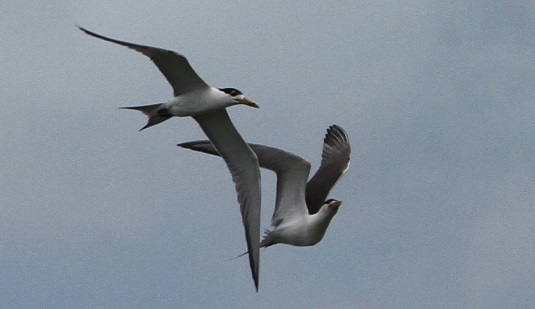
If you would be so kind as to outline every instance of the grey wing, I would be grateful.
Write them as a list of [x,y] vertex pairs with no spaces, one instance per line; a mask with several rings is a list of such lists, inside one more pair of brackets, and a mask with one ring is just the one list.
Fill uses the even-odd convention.
[[340,177],[346,172],[349,167],[351,150],[348,136],[344,129],[337,125],[333,125],[328,128],[324,140],[321,164],[315,175],[311,178],[306,187],[306,203],[310,214],[317,213],[327,198],[330,191],[334,186]]
[[[255,144],[248,144],[256,154],[259,161],[260,167],[274,171],[277,175],[277,192],[275,209],[272,218],[272,225],[276,226],[280,224],[284,218],[288,218],[294,216],[301,216],[308,213],[305,203],[305,189],[310,169],[310,163],[296,155],[277,148]],[[185,148],[214,155],[220,155],[210,142],[205,140],[182,143],[178,145]]]
[[106,37],[83,28],[79,27],[80,30],[91,36],[130,48],[143,54],[151,59],[173,88],[174,96],[177,96],[184,93],[204,88],[208,86],[197,74],[193,69],[186,58],[182,55],[170,50],[147,46],[130,43]]
[[240,135],[231,121],[226,110],[222,109],[215,112],[200,115],[193,117],[199,124],[211,142],[224,159],[231,174],[236,187],[245,232],[251,270],[256,289],[258,292],[259,270],[259,257],[260,223],[261,189],[260,184],[260,172],[257,157]]

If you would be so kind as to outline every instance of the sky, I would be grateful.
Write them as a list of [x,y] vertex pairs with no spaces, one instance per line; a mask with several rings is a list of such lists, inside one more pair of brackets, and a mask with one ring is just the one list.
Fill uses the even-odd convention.
[[[0,308],[531,308],[535,306],[535,51],[535,2],[527,0],[493,1],[367,1],[144,1],[3,1],[0,5],[0,68],[0,118]],[[323,136],[329,125],[338,124],[348,132],[352,148],[351,167],[329,196],[344,201],[321,243],[302,249],[278,244],[261,251],[260,291],[256,294],[246,258],[227,261],[247,248],[232,179],[221,159],[175,147],[177,143],[206,138],[191,118],[176,118],[138,133],[147,120],[142,114],[117,108],[167,101],[172,95],[171,88],[153,64],[141,54],[85,35],[75,25],[118,39],[170,49],[185,54],[199,75],[212,86],[238,88],[261,108],[233,107],[227,109],[234,123],[246,141],[274,146],[298,154],[311,162],[313,173],[320,163]],[[266,170],[262,174],[262,229],[269,228],[275,200],[275,175]]]

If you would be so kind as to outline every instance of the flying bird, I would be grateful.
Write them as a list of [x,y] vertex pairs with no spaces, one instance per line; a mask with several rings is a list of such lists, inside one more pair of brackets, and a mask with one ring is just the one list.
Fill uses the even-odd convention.
[[[341,126],[333,125],[328,128],[324,139],[321,165],[313,177],[307,182],[311,166],[309,162],[299,156],[276,148],[255,144],[249,144],[258,157],[260,166],[275,172],[277,176],[277,182],[276,203],[271,222],[273,229],[266,231],[266,235],[260,243],[260,247],[267,247],[279,243],[297,246],[312,246],[321,241],[331,220],[337,212],[342,202],[334,199],[327,199],[328,194],[335,184],[349,168],[351,150],[348,136]],[[195,141],[177,144],[185,148],[214,155],[220,155],[209,141]]]
[[149,118],[147,123],[140,131],[169,119],[174,116],[183,117],[191,116],[195,119],[218,152],[224,159],[229,169],[236,187],[238,201],[240,206],[249,256],[249,261],[256,290],[258,291],[260,223],[261,189],[260,184],[260,171],[257,157],[240,135],[232,123],[226,110],[227,107],[240,104],[258,108],[257,104],[247,99],[239,90],[232,88],[219,88],[211,87],[202,80],[193,69],[186,58],[182,55],[170,50],[130,43],[106,37],[80,27],[78,28],[90,36],[130,48],[150,58],[167,80],[172,87],[174,97],[165,102],[156,104],[123,108],[141,111]]

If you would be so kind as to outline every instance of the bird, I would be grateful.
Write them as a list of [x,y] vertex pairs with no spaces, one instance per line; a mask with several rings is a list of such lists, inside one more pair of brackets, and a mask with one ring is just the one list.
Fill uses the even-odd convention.
[[93,37],[127,47],[143,54],[151,59],[173,88],[173,97],[165,102],[151,105],[128,107],[122,108],[140,111],[149,117],[148,122],[140,131],[165,121],[175,116],[180,117],[190,116],[198,123],[205,134],[218,152],[226,162],[236,188],[249,255],[249,262],[254,283],[257,293],[259,282],[259,252],[260,228],[261,182],[260,170],[257,157],[235,128],[226,110],[227,107],[240,104],[252,107],[258,108],[257,104],[245,97],[242,92],[234,88],[219,88],[211,87],[200,78],[190,65],[186,57],[173,51],[149,46],[135,44],[106,37],[78,26],[80,30]]
[[[319,168],[312,178],[307,182],[311,166],[309,162],[296,155],[277,148],[256,144],[248,144],[258,156],[260,167],[274,171],[277,177],[276,204],[271,220],[272,230],[266,230],[265,236],[259,245],[264,248],[278,243],[296,246],[312,246],[321,241],[331,221],[342,202],[335,199],[326,199],[329,193],[336,183],[347,171],[349,167],[351,150],[348,136],[344,129],[337,125],[333,125],[328,128],[324,138],[321,163]],[[214,155],[219,155],[217,151],[208,140],[181,143],[177,146]]]

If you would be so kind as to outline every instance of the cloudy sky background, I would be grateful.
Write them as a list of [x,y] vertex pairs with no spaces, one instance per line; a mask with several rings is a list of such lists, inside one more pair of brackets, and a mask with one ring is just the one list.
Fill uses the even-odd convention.
[[[3,1],[0,5],[0,68],[0,129],[0,308],[175,308],[305,307],[408,308],[523,308],[535,306],[535,92],[535,5],[533,1],[420,1],[309,1],[305,2],[265,1],[164,1],[141,3],[126,1],[91,1],[83,4],[63,1]],[[258,110],[242,107],[229,108],[230,116],[246,140],[279,147],[305,157],[317,168],[326,127],[335,123],[345,128],[352,142],[352,166],[330,195],[344,202],[321,243],[309,249],[276,245],[261,252],[260,294],[255,293],[246,258],[224,261],[244,251],[245,242],[233,184],[222,160],[175,147],[176,143],[205,137],[193,119],[177,118],[139,133],[146,120],[143,115],[116,107],[160,102],[171,98],[171,88],[153,64],[141,54],[82,34],[75,24],[118,39],[171,49],[186,55],[201,77],[215,87],[237,87],[262,107]],[[262,228],[268,228],[274,202],[275,176],[264,172]]]

